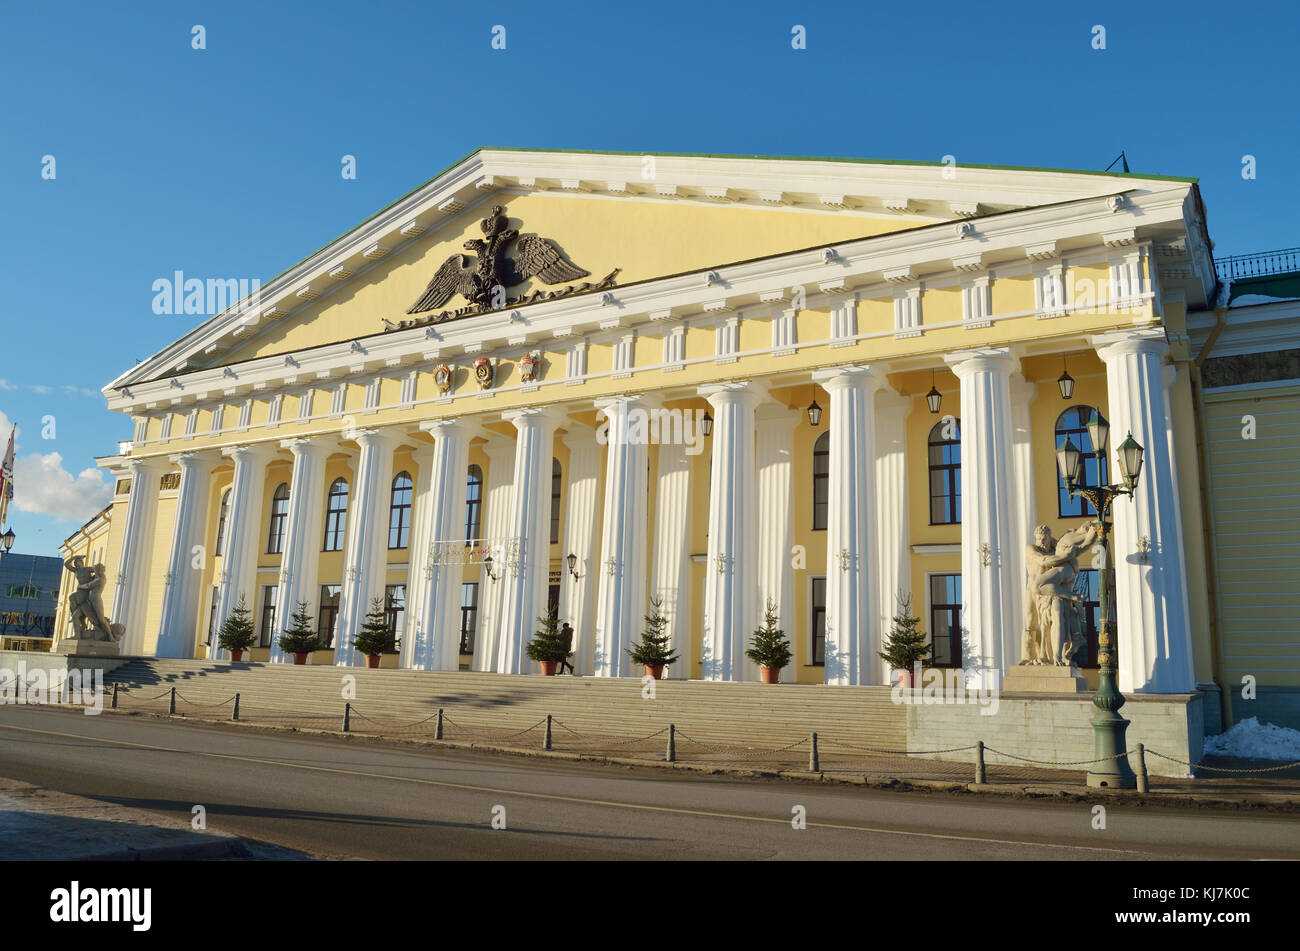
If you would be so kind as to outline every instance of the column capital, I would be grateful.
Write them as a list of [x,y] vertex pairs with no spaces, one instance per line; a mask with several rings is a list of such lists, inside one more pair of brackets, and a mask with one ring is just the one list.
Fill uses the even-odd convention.
[[562,421],[561,426],[566,430],[561,440],[570,450],[596,446],[596,428],[570,418]]
[[210,468],[217,464],[219,456],[216,450],[196,450],[175,454],[168,456],[168,461],[177,464],[183,469],[187,469],[203,467]]
[[860,365],[844,365],[813,370],[812,380],[828,392],[847,387],[869,388],[873,392],[888,385],[882,368],[874,364],[862,364]]
[[597,398],[592,402],[598,412],[606,412],[609,408],[622,405],[628,405],[634,407],[652,408],[660,405],[662,401],[658,394],[648,393],[623,394],[607,397]]
[[992,372],[1010,375],[1019,372],[1020,361],[1010,348],[978,348],[946,354],[943,358],[945,362],[959,379],[966,375],[977,372]]
[[329,451],[331,447],[319,436],[303,436],[284,439],[280,441],[280,448],[290,450],[295,457],[302,455],[323,453]]
[[1022,375],[1018,373],[1011,377],[1011,397],[1014,403],[1026,406],[1033,403],[1039,393],[1036,383],[1029,381]]
[[124,464],[127,471],[133,476],[151,473],[161,473],[167,466],[167,458],[160,456],[151,456],[149,457],[134,457],[126,460]]
[[508,410],[502,413],[502,420],[513,424],[518,431],[527,428],[538,428],[548,426],[553,428],[561,424],[566,417],[560,410],[552,407],[542,407],[534,406],[512,410]]
[[755,412],[755,420],[757,426],[767,426],[777,430],[786,429],[793,430],[804,416],[803,410],[790,408],[780,404],[770,403],[760,406]]
[[1157,327],[1115,331],[1091,336],[1089,341],[1105,364],[1119,356],[1130,354],[1153,354],[1163,358],[1169,351],[1169,345],[1164,328]]
[[697,392],[716,408],[722,405],[744,403],[754,406],[766,395],[766,389],[759,386],[752,381],[730,381],[720,383],[703,385],[698,388]]
[[875,404],[877,409],[889,412],[910,412],[914,405],[914,396],[901,394],[887,386],[882,386],[881,390],[875,395]]
[[274,445],[263,443],[256,444],[244,444],[226,448],[222,450],[222,455],[231,459],[236,463],[254,463],[269,460],[278,449]]
[[394,448],[401,440],[404,434],[396,429],[388,428],[371,428],[367,429],[354,431],[352,439],[364,449],[373,446],[379,448]]

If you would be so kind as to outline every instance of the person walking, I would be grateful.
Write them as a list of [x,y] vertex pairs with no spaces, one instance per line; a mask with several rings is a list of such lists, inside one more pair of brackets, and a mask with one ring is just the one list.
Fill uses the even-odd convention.
[[565,622],[562,627],[560,632],[566,656],[559,663],[557,674],[562,674],[567,666],[571,675],[577,673],[569,660],[572,653],[574,631],[569,623]]

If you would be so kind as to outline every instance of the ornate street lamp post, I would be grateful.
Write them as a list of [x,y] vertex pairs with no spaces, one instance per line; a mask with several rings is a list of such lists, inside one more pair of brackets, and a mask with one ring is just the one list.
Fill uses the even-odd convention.
[[[1137,780],[1127,761],[1126,732],[1129,722],[1117,713],[1126,700],[1116,687],[1116,644],[1110,617],[1110,590],[1113,573],[1110,550],[1110,515],[1113,501],[1120,495],[1132,496],[1140,474],[1144,451],[1130,433],[1117,450],[1121,484],[1082,486],[1083,454],[1067,437],[1065,445],[1057,451],[1058,466],[1070,497],[1081,496],[1091,504],[1097,513],[1100,536],[1100,586],[1099,597],[1100,627],[1098,641],[1099,685],[1092,702],[1097,709],[1091,720],[1094,732],[1095,763],[1088,769],[1087,780],[1089,787],[1136,788]],[[1094,410],[1087,425],[1098,463],[1098,474],[1105,458],[1109,427],[1105,419]]]

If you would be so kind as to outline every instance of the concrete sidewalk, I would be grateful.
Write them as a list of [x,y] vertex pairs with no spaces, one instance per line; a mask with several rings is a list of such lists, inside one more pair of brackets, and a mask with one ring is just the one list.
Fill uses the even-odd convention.
[[213,831],[196,831],[186,822],[166,815],[124,807],[108,801],[89,799],[0,777],[0,859],[10,861],[162,861],[293,859],[311,858],[294,851]]

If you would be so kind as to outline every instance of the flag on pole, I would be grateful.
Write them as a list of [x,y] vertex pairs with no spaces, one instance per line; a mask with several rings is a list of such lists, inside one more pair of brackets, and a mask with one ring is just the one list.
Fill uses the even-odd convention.
[[0,528],[4,525],[7,514],[7,506],[13,497],[14,437],[16,425],[11,430],[7,446],[0,469]]

